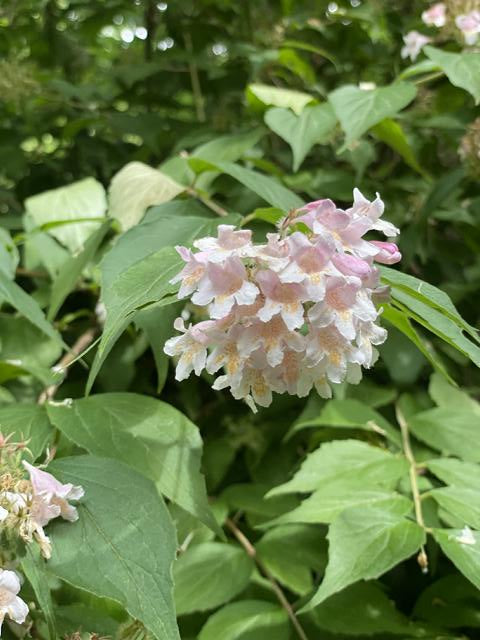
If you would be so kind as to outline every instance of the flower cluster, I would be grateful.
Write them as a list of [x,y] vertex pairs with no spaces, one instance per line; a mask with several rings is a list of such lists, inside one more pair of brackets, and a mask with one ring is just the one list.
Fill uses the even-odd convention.
[[[34,541],[38,543],[43,556],[47,559],[51,557],[51,543],[43,528],[54,518],[61,517],[72,522],[78,519],[77,510],[67,501],[80,499],[84,494],[83,487],[60,483],[55,477],[22,459],[24,453],[27,449],[26,442],[17,443],[0,433],[0,533],[3,537],[2,546],[19,538],[28,544]],[[0,568],[0,630],[6,616],[17,623],[22,625],[28,613],[28,607],[17,595],[20,589],[19,578],[15,572]]]
[[[441,38],[459,35],[465,45],[471,46],[476,44],[480,36],[480,3],[476,0],[451,0],[447,2],[436,3],[422,13],[421,17],[423,22],[426,26],[441,30]],[[425,45],[433,41],[435,39],[417,31],[411,31],[404,36],[405,45],[402,49],[401,54],[403,58],[409,57],[413,62]]]
[[182,334],[167,340],[164,349],[169,356],[179,356],[175,378],[182,381],[194,371],[199,376],[204,369],[211,375],[223,370],[212,385],[214,389],[229,388],[235,399],[244,399],[251,405],[270,406],[273,391],[304,397],[314,386],[322,397],[331,397],[330,383],[360,382],[362,367],[371,367],[378,356],[374,346],[384,342],[387,332],[376,323],[379,313],[373,301],[374,296],[382,293],[375,261],[390,265],[400,260],[401,256],[395,243],[364,239],[366,232],[376,230],[392,238],[399,232],[392,224],[381,219],[385,207],[379,196],[371,203],[356,188],[353,206],[343,211],[330,200],[315,201],[292,213],[281,222],[280,233],[267,234],[267,243],[253,245],[251,230],[237,230],[231,225],[219,225],[217,238],[207,237],[194,242],[196,253],[184,247],[176,247],[186,266],[171,282],[180,282],[178,298],[190,298],[193,304],[207,309],[209,318],[187,327],[181,317],[173,325]]

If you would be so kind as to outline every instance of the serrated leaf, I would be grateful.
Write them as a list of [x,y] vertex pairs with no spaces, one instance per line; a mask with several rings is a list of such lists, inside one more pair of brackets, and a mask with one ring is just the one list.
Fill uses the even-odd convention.
[[332,481],[316,490],[294,510],[284,514],[275,520],[275,524],[298,523],[324,523],[328,524],[332,522],[346,509],[361,506],[365,507],[372,506],[378,508],[395,503],[402,505],[407,509],[413,505],[406,497],[394,492],[383,490],[377,486],[365,486],[364,481],[360,472],[358,479],[354,477],[341,481]]
[[336,125],[337,120],[330,104],[326,103],[310,107],[306,107],[298,117],[288,109],[276,107],[268,110],[264,118],[267,125],[278,135],[290,145],[293,155],[293,170],[297,171],[313,145],[327,142]]
[[329,99],[346,135],[345,145],[347,145],[361,137],[366,132],[386,118],[391,118],[404,108],[415,98],[416,90],[415,85],[405,82],[397,82],[389,86],[376,88],[372,90],[363,90],[353,85],[348,85],[335,90],[329,94]]
[[446,484],[454,485],[458,487],[474,488],[480,492],[480,466],[477,464],[466,462],[453,458],[437,458],[439,459],[430,460],[426,462],[427,469]]
[[52,423],[72,441],[92,454],[114,458],[131,466],[154,481],[157,488],[160,492],[213,529],[219,529],[208,505],[204,478],[200,471],[202,450],[202,441],[196,426],[174,407],[153,398],[131,393],[105,393],[74,401],[67,406],[49,404],[47,408]]
[[119,461],[91,456],[78,456],[57,461],[48,467],[60,481],[83,486],[86,495],[78,506],[79,520],[74,523],[57,520],[48,527],[52,545],[52,556],[47,565],[50,572],[74,586],[102,597],[107,597],[117,601],[135,618],[141,621],[158,640],[179,640],[172,594],[173,588],[171,571],[176,552],[175,532],[167,510],[151,481]]
[[306,105],[315,100],[312,95],[303,92],[287,89],[280,88],[262,84],[254,83],[247,86],[247,99],[255,105],[257,103],[265,107],[275,107],[290,108],[295,114],[300,114]]
[[401,513],[372,507],[347,509],[330,526],[328,535],[329,545],[329,560],[322,584],[311,600],[303,610],[313,609],[331,596],[357,581],[377,578],[398,564],[416,553],[425,541],[425,532],[419,525],[405,518]]
[[445,554],[453,563],[461,573],[480,590],[480,532],[476,531],[472,532],[475,542],[474,544],[466,544],[460,541],[463,537],[463,530],[455,529],[433,529],[433,536],[438,543]]
[[379,412],[355,399],[347,399],[343,400],[335,399],[329,401],[320,410],[318,415],[312,415],[299,420],[295,423],[288,434],[288,438],[298,431],[305,428],[326,427],[357,429],[373,432],[383,435],[395,444],[400,444],[400,436],[398,430],[385,419]]
[[477,488],[469,487],[448,486],[430,491],[428,495],[433,497],[440,506],[459,521],[477,530],[480,530],[480,505],[479,492]]
[[480,443],[478,437],[478,432],[480,425],[480,416],[467,410],[461,410],[457,408],[434,408],[414,415],[409,420],[409,426],[411,431],[418,439],[446,455],[455,455],[469,462],[480,462]]
[[[106,197],[104,188],[98,181],[91,177],[73,183],[67,186],[47,191],[26,199],[25,204],[26,211],[33,219],[37,226],[46,226],[48,233],[55,237],[73,253],[81,249],[85,241],[102,223],[97,220],[89,222],[90,218],[98,219],[105,216],[106,208]],[[58,221],[69,223],[57,225]]]
[[437,65],[443,70],[452,84],[469,92],[474,98],[477,105],[480,103],[480,53],[476,52],[465,51],[461,53],[450,53],[431,46],[426,46],[424,50],[427,56]]
[[273,496],[286,493],[314,491],[329,483],[350,480],[354,478],[359,484],[370,487],[375,486],[387,488],[393,488],[401,477],[409,470],[405,458],[396,456],[386,451],[357,440],[341,440],[323,444],[320,448],[309,454],[292,480],[271,490],[268,495]]
[[176,182],[164,173],[141,162],[135,161],[127,164],[113,176],[109,189],[109,202],[108,215],[120,221],[123,230],[127,230],[136,225],[142,218],[147,208],[153,205],[158,205],[170,201],[185,190],[184,186]]
[[207,610],[215,608],[227,602],[244,590],[248,583],[254,567],[253,561],[241,547],[217,542],[208,542],[190,547],[185,553],[181,554],[174,565],[173,572],[175,588],[175,602],[178,615]]
[[212,615],[201,629],[198,640],[256,640],[288,640],[291,636],[286,612],[278,606],[269,602],[250,600],[244,600],[227,605]]

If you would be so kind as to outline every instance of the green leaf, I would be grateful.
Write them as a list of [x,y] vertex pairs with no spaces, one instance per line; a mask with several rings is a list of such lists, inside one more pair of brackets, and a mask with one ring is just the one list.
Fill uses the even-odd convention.
[[419,525],[407,519],[400,513],[372,507],[361,507],[345,510],[330,526],[328,535],[329,545],[329,560],[322,584],[304,610],[312,609],[334,594],[355,582],[377,578],[418,551],[420,547],[425,541],[425,532]]
[[433,349],[431,345],[424,340],[412,325],[407,314],[389,304],[383,305],[382,318],[386,320],[405,335],[419,350],[428,360],[435,369],[441,373],[443,377],[451,381],[451,378],[443,363]]
[[474,97],[476,106],[480,103],[480,53],[467,51],[460,53],[450,53],[428,45],[424,50],[429,59],[441,68],[453,85],[466,90]]
[[313,494],[302,502],[300,506],[276,519],[274,524],[299,523],[305,524],[310,523],[331,523],[344,511],[349,508],[362,506],[366,507],[370,506],[380,508],[396,503],[400,506],[404,505],[407,510],[411,505],[409,500],[400,494],[384,490],[377,486],[365,485],[361,473],[358,478],[352,477],[338,481],[332,481],[315,490]]
[[147,208],[153,205],[158,205],[170,201],[185,190],[184,186],[176,182],[164,173],[141,162],[134,161],[127,164],[113,176],[109,189],[109,205],[108,214],[119,221],[123,230],[127,230],[137,224],[142,218]]
[[477,464],[466,462],[453,458],[439,458],[427,461],[426,465],[429,471],[439,478],[443,483],[454,485],[458,487],[475,489],[480,492],[480,466]]
[[407,634],[413,630],[407,618],[396,609],[394,603],[389,599],[378,585],[372,582],[361,582],[345,589],[340,593],[333,595],[316,608],[313,613],[316,624],[321,628],[331,633],[338,634],[369,636],[376,634]]
[[224,499],[232,510],[239,510],[246,513],[249,521],[253,521],[255,525],[262,523],[278,516],[295,508],[299,503],[298,499],[293,496],[282,496],[270,498],[265,496],[272,485],[259,484],[251,482],[245,483],[232,484],[226,488],[222,495],[222,499]]
[[83,486],[85,495],[78,507],[79,519],[74,523],[57,520],[48,527],[52,545],[52,556],[47,566],[52,573],[70,584],[99,596],[116,600],[135,618],[141,621],[158,640],[179,640],[172,594],[173,589],[171,573],[176,551],[175,532],[165,505],[150,481],[119,461],[91,456],[79,456],[54,462],[49,468],[61,481]]
[[462,531],[455,529],[433,529],[433,536],[438,543],[445,554],[453,563],[461,573],[480,590],[480,531],[473,532],[475,544],[466,544],[460,541],[462,537]]
[[120,460],[152,479],[160,492],[213,529],[219,529],[208,505],[204,479],[200,471],[202,450],[202,441],[197,428],[188,418],[171,406],[153,398],[131,393],[105,393],[74,401],[67,405],[48,404],[48,414],[53,424],[72,441],[92,454],[110,457]]
[[197,640],[256,640],[289,640],[291,636],[286,612],[277,605],[268,602],[252,600],[244,600],[227,605],[212,615],[201,630]]
[[84,269],[93,259],[101,243],[110,227],[110,221],[105,221],[86,241],[83,250],[67,259],[58,275],[55,279],[52,285],[50,304],[47,316],[48,321],[52,321],[68,295],[74,288]]
[[254,567],[253,561],[242,548],[228,544],[213,542],[208,542],[190,547],[185,553],[181,554],[174,565],[173,572],[175,588],[175,602],[178,615],[207,610],[215,608],[227,602],[244,590],[248,583]]
[[419,164],[415,154],[409,143],[402,126],[397,122],[391,119],[386,118],[373,127],[371,133],[379,140],[386,143],[404,159],[407,165],[425,177],[427,174]]
[[86,239],[102,224],[97,221],[88,222],[88,218],[100,218],[105,215],[106,207],[106,197],[104,187],[93,178],[87,178],[66,186],[47,191],[29,198],[25,202],[25,208],[39,227],[60,221],[68,221],[69,224],[61,225],[51,225],[47,231],[58,240],[73,253],[81,249]]
[[480,627],[480,618],[478,614],[480,602],[480,592],[460,574],[451,574],[436,581],[424,590],[415,604],[414,617],[429,621],[434,625],[446,628],[467,627]]
[[305,595],[313,588],[312,571],[320,573],[324,570],[327,560],[327,550],[318,528],[313,526],[293,524],[275,527],[265,533],[259,542],[255,545],[258,557],[273,576],[290,590],[300,595]]
[[181,270],[183,263],[173,247],[177,244],[190,245],[195,238],[214,234],[217,226],[223,221],[199,217],[177,216],[168,213],[177,209],[172,202],[156,208],[155,215],[123,234],[101,263],[102,283],[101,299],[106,307],[107,317],[99,346],[87,381],[87,393],[89,392],[97,375],[107,356],[123,331],[135,318],[135,313],[140,307],[158,302],[168,294],[176,291],[177,287],[169,284],[170,279]]
[[270,108],[265,115],[265,123],[291,146],[293,154],[293,170],[297,171],[313,145],[327,142],[336,125],[337,120],[330,104],[326,103],[304,109],[299,116],[294,115],[289,109],[281,108]]
[[48,442],[53,435],[53,430],[44,406],[35,404],[22,404],[18,403],[0,407],[0,431],[5,436],[11,434],[14,441],[20,441],[24,440],[28,441],[28,448],[32,454],[34,460],[38,458],[44,450]]
[[450,486],[430,491],[428,495],[433,497],[440,506],[454,516],[459,521],[475,529],[480,530],[480,504],[478,488],[470,487],[464,487]]
[[429,388],[429,395],[438,407],[448,407],[457,406],[458,408],[470,411],[480,416],[480,404],[466,393],[457,387],[450,384],[441,376],[437,374],[433,374],[430,379]]
[[57,636],[56,633],[56,625],[55,616],[48,579],[48,575],[46,569],[45,561],[42,557],[38,545],[26,545],[26,554],[21,563],[22,569],[26,577],[30,583],[34,591],[41,611],[47,623],[48,633],[49,640],[55,640]]
[[157,394],[161,392],[165,384],[167,378],[169,358],[163,350],[166,340],[172,336],[173,332],[172,328],[175,319],[179,316],[184,304],[181,300],[180,302],[166,306],[160,305],[152,305],[137,312],[135,319],[135,324],[144,331],[146,335],[153,352],[157,373]]
[[301,113],[305,106],[314,100],[314,97],[309,94],[302,92],[288,89],[284,89],[267,85],[254,83],[247,86],[247,100],[255,106],[259,105],[263,108],[268,107],[277,107],[288,108],[298,115]]
[[398,457],[382,449],[357,440],[341,440],[326,443],[307,456],[301,467],[290,481],[273,489],[267,496],[272,496],[295,492],[306,492],[313,491],[334,481],[338,482],[353,479],[359,484],[369,487],[376,486],[391,489],[408,470],[408,466],[403,456]]
[[304,203],[294,192],[288,189],[275,179],[271,177],[233,163],[219,162],[205,164],[206,166],[220,171],[230,176],[255,193],[272,206],[280,209],[285,212],[302,207]]
[[478,438],[478,432],[480,424],[480,417],[472,412],[455,408],[434,408],[417,414],[409,419],[409,426],[411,431],[418,439],[446,455],[455,455],[469,462],[480,462],[480,442]]
[[400,436],[397,429],[390,424],[383,416],[372,408],[356,400],[352,399],[339,400],[336,399],[328,401],[320,411],[318,416],[309,416],[308,418],[300,420],[294,424],[288,435],[289,438],[296,432],[304,428],[327,427],[358,429],[378,433],[385,436],[392,442],[396,444],[400,444]]
[[329,99],[346,135],[345,145],[347,145],[361,137],[367,131],[385,119],[393,117],[404,108],[415,98],[416,90],[415,85],[405,82],[397,82],[391,85],[370,90],[363,90],[353,85],[348,85],[335,90],[329,94]]
[[62,341],[58,333],[46,319],[44,314],[38,303],[19,286],[14,282],[12,282],[6,273],[0,269],[0,298],[4,300],[26,318],[46,335],[62,345]]

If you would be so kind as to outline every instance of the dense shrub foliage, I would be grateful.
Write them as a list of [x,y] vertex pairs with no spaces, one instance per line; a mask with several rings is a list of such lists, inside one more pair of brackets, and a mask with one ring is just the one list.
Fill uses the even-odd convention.
[[0,7],[0,617],[1,637],[191,640],[336,640],[371,637],[474,640],[480,629],[480,341],[478,336],[480,273],[480,0],[410,1],[324,0],[3,0]]

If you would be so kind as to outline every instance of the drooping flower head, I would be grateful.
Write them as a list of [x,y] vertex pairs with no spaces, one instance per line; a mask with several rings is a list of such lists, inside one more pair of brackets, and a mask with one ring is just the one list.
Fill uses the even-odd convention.
[[320,200],[307,204],[282,222],[281,233],[268,234],[265,244],[253,244],[250,231],[238,231],[228,225],[220,225],[217,238],[201,238],[194,243],[197,253],[182,247],[177,249],[186,265],[172,282],[180,282],[179,297],[189,296],[193,304],[204,308],[209,318],[187,327],[180,317],[173,326],[182,334],[167,340],[164,351],[178,359],[176,378],[182,381],[194,371],[199,376],[204,368],[212,375],[220,374],[212,385],[215,390],[229,388],[235,398],[268,407],[272,400],[272,392],[306,396],[313,387],[324,397],[331,397],[331,384],[361,381],[361,367],[371,367],[377,358],[375,346],[385,341],[386,333],[377,323],[380,312],[373,303],[376,294],[384,296],[375,262],[392,265],[402,259],[397,245],[390,241],[367,239],[366,234],[396,236],[399,229],[382,219],[384,205],[379,195],[371,202],[355,188],[353,205],[344,211],[330,200]]

